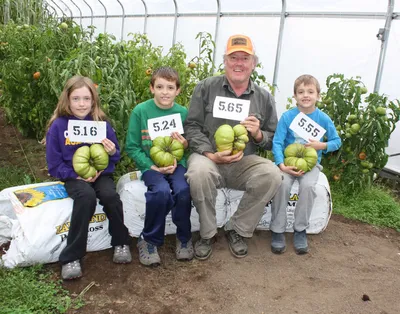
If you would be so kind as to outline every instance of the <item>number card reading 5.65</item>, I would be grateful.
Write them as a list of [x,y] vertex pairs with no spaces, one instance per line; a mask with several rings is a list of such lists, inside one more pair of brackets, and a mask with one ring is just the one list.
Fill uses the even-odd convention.
[[289,128],[294,131],[297,135],[301,137],[308,142],[309,142],[310,139],[318,140],[319,141],[323,136],[326,132],[326,130],[321,126],[302,112],[300,112],[293,120]]
[[177,132],[181,134],[184,134],[181,116],[180,114],[174,114],[161,117],[150,119],[147,121],[149,134],[152,141],[159,136],[169,136],[173,132]]
[[233,98],[217,96],[215,99],[213,107],[213,117],[220,118],[228,119],[230,120],[241,121],[248,117],[249,113],[250,104],[250,100],[237,99]]
[[68,136],[70,141],[77,142],[97,143],[101,143],[102,140],[106,138],[107,130],[106,121],[97,121],[75,120],[69,120],[68,125]]

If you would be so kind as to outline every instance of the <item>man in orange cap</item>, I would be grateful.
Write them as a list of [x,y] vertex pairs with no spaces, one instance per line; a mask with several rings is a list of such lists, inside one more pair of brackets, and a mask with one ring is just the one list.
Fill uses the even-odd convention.
[[[252,81],[250,77],[258,62],[253,43],[249,37],[244,35],[233,35],[228,40],[224,57],[225,74],[208,78],[198,83],[193,93],[187,118],[184,125],[185,134],[192,152],[188,160],[188,170],[186,175],[190,188],[192,199],[200,218],[200,239],[195,245],[195,258],[202,260],[208,259],[212,252],[212,239],[217,233],[216,211],[215,207],[218,188],[225,187],[245,191],[236,211],[224,227],[232,254],[236,257],[245,257],[248,251],[247,244],[244,238],[250,238],[262,216],[265,206],[272,198],[282,182],[282,176],[278,168],[270,161],[257,155],[258,148],[271,150],[273,136],[277,123],[277,117],[274,99],[272,95]],[[245,127],[250,139],[243,151],[233,154],[231,150],[217,152],[214,135],[219,126],[226,124],[233,126],[240,123]]]

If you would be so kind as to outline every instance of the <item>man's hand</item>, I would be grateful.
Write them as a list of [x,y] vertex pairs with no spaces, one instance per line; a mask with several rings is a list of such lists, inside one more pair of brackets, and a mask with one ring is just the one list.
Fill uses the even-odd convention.
[[325,150],[327,147],[327,143],[325,142],[321,142],[313,139],[309,139],[310,143],[306,143],[305,146],[307,147],[311,147],[317,150]]
[[166,175],[169,174],[173,174],[177,166],[177,162],[175,158],[174,160],[174,165],[166,167],[158,167],[155,165],[151,166],[151,169],[155,171],[157,171],[161,173]]
[[217,164],[227,164],[239,161],[243,158],[243,151],[239,151],[236,155],[231,155],[231,151],[227,150],[227,151],[212,153],[208,152],[203,154],[205,155],[205,156]]
[[260,142],[261,141],[263,137],[262,133],[260,129],[260,121],[254,116],[248,116],[245,120],[240,122],[246,129],[255,140],[256,142]]
[[296,176],[294,177],[299,177],[303,175],[304,175],[305,172],[301,170],[297,171],[297,168],[293,166],[285,166],[282,162],[279,166],[280,170],[291,175]]

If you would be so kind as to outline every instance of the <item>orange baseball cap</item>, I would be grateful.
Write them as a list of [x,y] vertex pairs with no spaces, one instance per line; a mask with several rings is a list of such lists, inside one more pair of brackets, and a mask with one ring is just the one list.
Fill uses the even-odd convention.
[[245,52],[251,55],[254,55],[255,53],[254,45],[249,37],[244,35],[234,35],[230,37],[229,38],[227,44],[226,51],[226,55],[228,55],[234,52],[241,51]]

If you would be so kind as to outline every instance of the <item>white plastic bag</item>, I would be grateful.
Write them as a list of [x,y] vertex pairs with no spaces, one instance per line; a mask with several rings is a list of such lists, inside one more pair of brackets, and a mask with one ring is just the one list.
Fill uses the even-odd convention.
[[[13,219],[11,224],[7,225],[6,229],[0,232],[9,232],[11,238],[10,247],[1,258],[1,262],[5,267],[26,266],[38,263],[48,263],[58,261],[59,254],[65,246],[70,223],[70,218],[72,211],[73,200],[68,197],[55,200],[43,201],[43,199],[52,198],[51,194],[55,191],[62,191],[63,186],[61,182],[49,182],[47,183],[35,184],[8,188],[0,192],[0,199],[8,199],[8,202],[1,203],[0,212],[0,217],[12,219],[6,215],[11,205],[16,219]],[[109,248],[111,241],[111,237],[108,232],[108,219],[102,210],[102,206],[97,205],[95,213],[89,225],[87,247],[87,251],[96,251]],[[45,196],[41,196],[42,202],[32,207],[27,207],[16,194],[27,193],[43,189],[46,186]],[[30,204],[35,204],[36,200]]]

